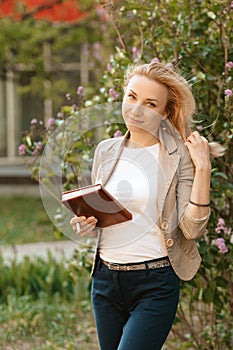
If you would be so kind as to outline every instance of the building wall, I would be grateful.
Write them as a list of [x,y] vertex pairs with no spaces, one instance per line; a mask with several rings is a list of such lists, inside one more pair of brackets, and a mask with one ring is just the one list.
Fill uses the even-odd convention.
[[[7,70],[5,75],[0,80],[0,183],[6,181],[7,177],[12,180],[20,183],[23,177],[29,177],[28,170],[25,169],[22,159],[18,156],[18,147],[21,142],[22,132],[26,130],[30,124],[30,120],[34,118],[47,120],[58,112],[58,107],[54,102],[52,98],[48,98],[44,100],[40,97],[27,93],[22,95],[18,90],[20,78],[18,77],[23,74],[28,74],[28,68],[21,64],[16,66],[16,71]],[[89,57],[88,46],[85,44],[80,47],[77,61],[66,61],[64,57],[64,62],[59,64],[59,69],[55,68],[57,76],[61,76],[67,80],[69,85],[73,88],[79,85],[85,85],[88,83],[90,70],[89,63]],[[50,69],[49,63],[51,52],[50,47],[46,44],[44,49],[46,50],[45,60],[47,60],[44,65],[46,69]],[[45,89],[49,82],[45,81]]]

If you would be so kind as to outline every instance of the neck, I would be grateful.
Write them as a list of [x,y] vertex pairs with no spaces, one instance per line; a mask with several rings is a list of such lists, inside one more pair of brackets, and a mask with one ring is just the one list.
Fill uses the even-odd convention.
[[126,143],[126,146],[129,147],[148,147],[153,145],[159,143],[159,140],[154,136],[148,133],[148,135],[140,135],[140,133],[130,132],[130,136]]

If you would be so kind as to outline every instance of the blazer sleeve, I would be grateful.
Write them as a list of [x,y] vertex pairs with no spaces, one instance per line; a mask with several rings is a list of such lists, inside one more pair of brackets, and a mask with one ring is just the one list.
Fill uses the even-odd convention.
[[184,153],[181,159],[178,176],[177,193],[177,204],[179,225],[184,235],[187,240],[192,240],[199,239],[206,231],[206,229],[210,215],[210,213],[206,216],[202,218],[196,218],[191,215],[189,211],[189,201],[191,194],[194,176],[194,167],[187,149],[184,149]]

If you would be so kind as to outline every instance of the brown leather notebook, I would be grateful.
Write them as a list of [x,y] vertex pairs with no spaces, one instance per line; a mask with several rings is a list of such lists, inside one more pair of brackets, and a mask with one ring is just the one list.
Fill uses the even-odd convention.
[[98,221],[96,227],[102,228],[114,225],[132,219],[132,214],[118,201],[100,184],[96,184],[68,191],[62,192],[61,197],[61,202],[71,211],[78,216],[83,216],[87,217],[94,216]]

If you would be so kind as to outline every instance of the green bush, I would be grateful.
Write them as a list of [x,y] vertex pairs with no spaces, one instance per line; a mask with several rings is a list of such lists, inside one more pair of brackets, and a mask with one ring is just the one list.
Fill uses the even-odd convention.
[[[0,349],[24,349],[28,348],[40,350],[56,350],[60,349],[75,350],[82,350],[96,349],[97,345],[96,335],[90,301],[90,278],[89,271],[84,266],[85,259],[79,257],[80,253],[76,252],[74,260],[68,261],[64,259],[60,261],[55,260],[49,253],[47,259],[37,258],[30,259],[26,256],[20,263],[13,260],[9,262],[0,257]],[[77,265],[77,260],[84,262]]]
[[[76,275],[72,275],[71,267],[73,263],[64,259],[57,261],[49,252],[46,260],[39,257],[32,258],[25,256],[21,262],[17,262],[15,258],[11,261],[5,261],[3,257],[0,256],[0,268],[1,272],[0,277],[0,303],[6,302],[8,295],[13,293],[17,297],[27,295],[34,299],[39,298],[41,294],[45,295],[49,298],[56,295],[66,300],[71,300],[74,298],[81,301],[89,299],[90,279],[86,270],[81,268],[75,268]],[[75,256],[78,260],[78,251]]]
[[[69,116],[74,116],[85,107],[112,101],[120,101],[122,97],[122,77],[127,66],[133,62],[149,62],[154,58],[174,65],[191,83],[197,102],[197,113],[193,128],[198,130],[211,141],[218,141],[227,149],[223,158],[212,161],[211,204],[212,211],[207,234],[199,242],[203,263],[197,276],[190,283],[182,283],[181,297],[177,317],[177,322],[173,328],[174,344],[182,342],[178,349],[194,349],[203,350],[232,349],[233,345],[232,323],[233,305],[233,266],[232,262],[233,254],[232,244],[233,188],[232,154],[233,150],[233,121],[232,114],[233,108],[232,75],[233,71],[232,34],[233,19],[232,19],[233,3],[225,0],[221,1],[194,0],[187,2],[175,0],[154,2],[144,0],[138,1],[130,0],[126,2],[114,2],[115,6],[112,1],[106,1],[105,5],[112,23],[117,31],[116,52],[111,55],[108,66],[101,79],[99,88],[93,96],[85,95],[80,105],[63,108],[60,119],[54,119],[53,128]],[[79,164],[79,158],[93,148],[93,135],[86,132],[79,141],[79,146],[70,151],[69,158],[64,165],[65,171],[67,189],[75,177],[71,173]],[[32,125],[28,134],[23,138],[22,154],[37,152],[38,160],[51,130],[46,129],[40,145],[34,138],[35,126]],[[33,165],[35,178],[38,172],[38,164],[34,160]],[[111,122],[106,128],[111,134],[111,126]]]
[[97,348],[97,342],[92,313],[90,310],[90,304],[81,304],[75,297],[68,301],[58,295],[54,295],[51,297],[45,294],[41,294],[35,301],[31,295],[16,296],[13,292],[8,294],[6,301],[0,304],[0,349],[12,349],[23,350],[27,349],[40,350],[88,350]]

